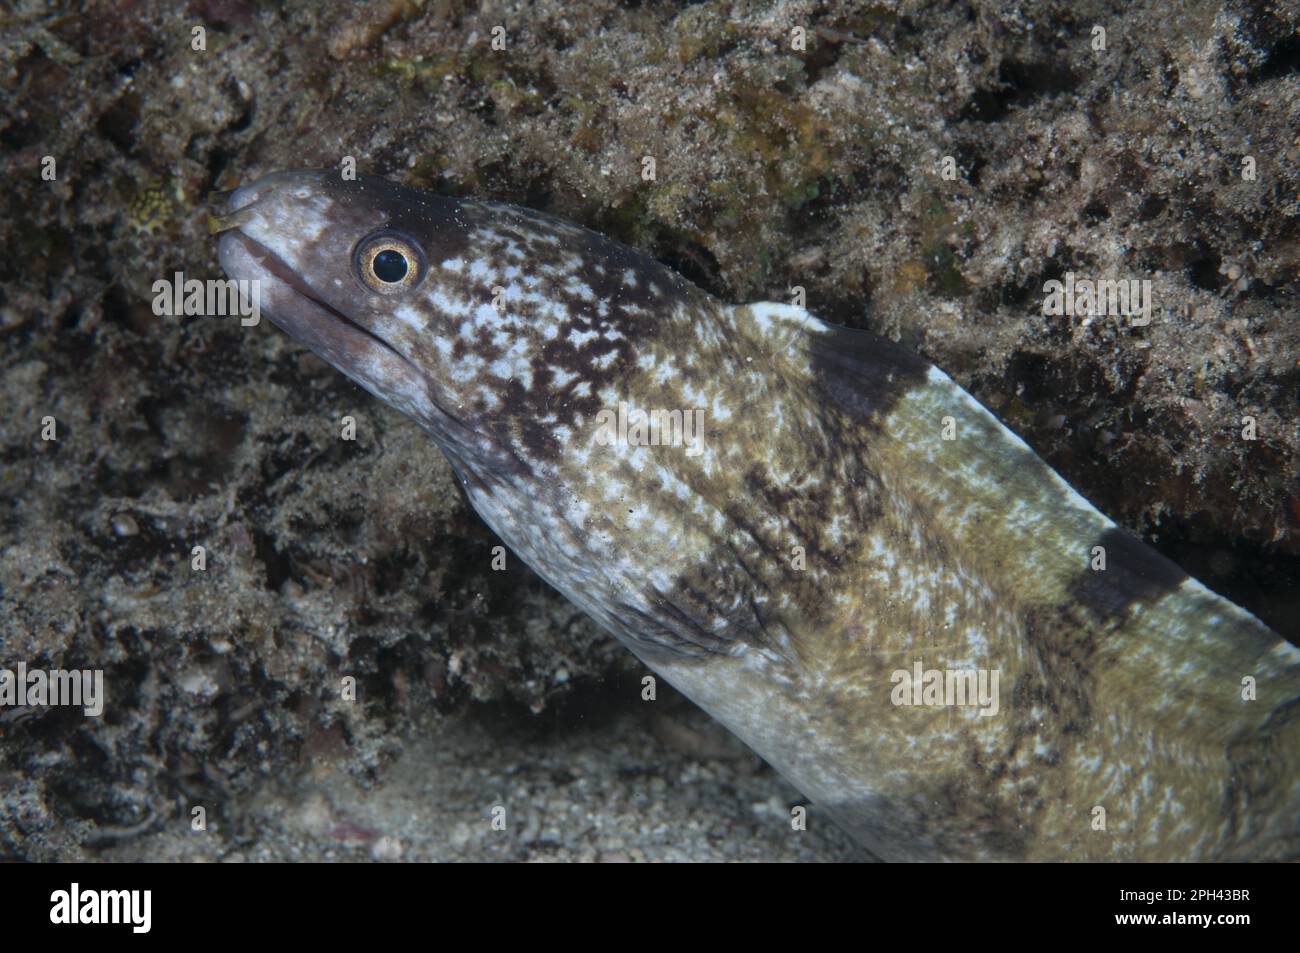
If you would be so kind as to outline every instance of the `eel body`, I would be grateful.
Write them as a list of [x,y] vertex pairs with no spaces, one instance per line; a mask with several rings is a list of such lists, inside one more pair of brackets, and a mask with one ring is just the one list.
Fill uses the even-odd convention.
[[332,172],[280,172],[236,190],[218,224],[220,260],[229,277],[259,281],[263,308],[281,328],[373,394],[418,422],[445,452],[477,513],[535,571],[761,755],[882,860],[1239,860],[1300,856],[1300,652],[1245,611],[1210,591],[1097,511],[949,377],[915,355],[872,334],[830,325],[791,305],[725,305],[644,254],[580,227],[523,208],[431,195],[364,175],[348,182]]

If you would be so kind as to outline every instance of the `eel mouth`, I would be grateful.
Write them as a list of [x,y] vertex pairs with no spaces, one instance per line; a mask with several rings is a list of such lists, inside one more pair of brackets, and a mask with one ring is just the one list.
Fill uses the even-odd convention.
[[387,341],[326,301],[285,262],[271,250],[242,231],[239,227],[250,218],[251,204],[210,222],[214,234],[220,234],[223,259],[229,251],[228,244],[237,244],[254,264],[290,292],[310,315],[290,313],[298,309],[280,308],[268,314],[291,333],[310,343],[317,340],[331,344],[327,351],[343,356],[354,350],[351,346],[337,347],[345,343],[365,349],[378,347],[414,370],[409,360]]
[[380,336],[326,301],[289,264],[268,247],[243,232],[240,226],[249,220],[253,202],[209,222],[213,233],[219,235],[218,252],[223,268],[230,277],[250,278],[270,283],[282,300],[268,301],[267,316],[287,334],[310,349],[316,355],[383,400],[392,403],[390,393],[395,390],[418,394],[436,416],[425,424],[441,434],[463,433],[461,443],[470,442],[470,432],[463,420],[442,401],[418,364]]

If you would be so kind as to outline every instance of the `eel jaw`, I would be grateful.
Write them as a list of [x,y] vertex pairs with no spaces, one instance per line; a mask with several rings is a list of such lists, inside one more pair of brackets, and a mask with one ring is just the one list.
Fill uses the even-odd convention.
[[261,296],[261,309],[278,327],[377,398],[417,421],[453,457],[493,457],[497,465],[507,469],[517,468],[508,455],[492,447],[438,391],[416,360],[330,303],[277,254],[242,230],[244,225],[257,219],[259,207],[268,201],[265,179],[230,192],[228,213],[209,218],[209,233],[218,236],[218,259],[229,278],[253,281],[253,293]]
[[218,255],[222,267],[230,278],[254,281],[253,293],[261,296],[262,309],[276,325],[368,391],[419,419],[428,415],[429,390],[424,374],[391,343],[328,303],[281,258],[239,228],[242,208],[221,221]]
[[334,337],[352,349],[379,347],[404,362],[409,363],[399,351],[386,341],[325,301],[276,254],[238,229],[237,225],[225,233],[219,243],[219,255],[224,268],[230,273],[240,258],[253,263],[271,279],[280,283],[276,294],[294,295],[291,306],[272,307],[271,318],[293,336],[302,336],[309,329],[322,331],[326,336]]

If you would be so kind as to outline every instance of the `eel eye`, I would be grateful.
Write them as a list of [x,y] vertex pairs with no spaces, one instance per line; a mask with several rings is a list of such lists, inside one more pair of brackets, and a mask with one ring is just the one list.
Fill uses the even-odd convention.
[[358,277],[368,289],[381,294],[399,293],[413,287],[422,277],[424,268],[421,254],[413,243],[391,232],[381,232],[362,240],[357,246],[354,256],[354,266]]

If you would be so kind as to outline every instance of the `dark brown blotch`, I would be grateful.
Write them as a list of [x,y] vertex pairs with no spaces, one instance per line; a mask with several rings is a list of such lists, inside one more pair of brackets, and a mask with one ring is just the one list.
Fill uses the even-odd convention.
[[[1068,586],[1072,597],[1098,621],[1111,622],[1124,618],[1135,604],[1153,602],[1178,588],[1188,576],[1181,568],[1129,533],[1118,528],[1111,528],[1104,532],[1094,544],[1105,549],[1105,570],[1094,570],[1089,566],[1081,571]],[[1086,556],[1090,557],[1094,547],[1089,547]]]
[[913,352],[871,332],[837,326],[832,332],[812,335],[810,340],[813,382],[831,401],[850,417],[873,423],[888,413],[910,391],[925,384],[931,364]]

